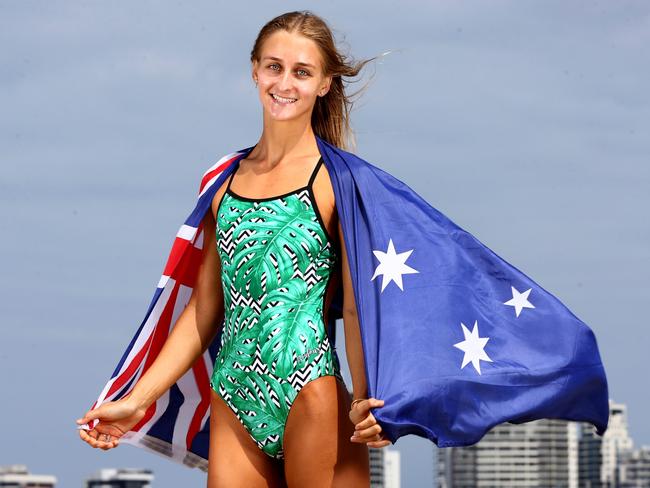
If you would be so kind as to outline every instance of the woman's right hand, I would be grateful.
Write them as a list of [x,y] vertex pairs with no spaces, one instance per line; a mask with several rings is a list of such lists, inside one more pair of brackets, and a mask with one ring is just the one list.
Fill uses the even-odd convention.
[[79,429],[79,435],[81,439],[89,444],[93,447],[107,450],[116,447],[119,443],[119,439],[140,421],[146,413],[146,408],[139,405],[128,396],[117,401],[106,402],[97,408],[89,411],[81,418],[76,421],[78,425],[86,424],[95,419],[100,420],[93,429],[89,430]]

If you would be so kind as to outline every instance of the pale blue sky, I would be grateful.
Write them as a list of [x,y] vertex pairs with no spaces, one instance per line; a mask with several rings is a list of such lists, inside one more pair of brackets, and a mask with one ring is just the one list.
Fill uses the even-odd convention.
[[[0,241],[2,312],[0,367],[2,398],[0,464],[26,463],[33,472],[57,474],[61,486],[80,486],[84,477],[102,466],[139,466],[155,470],[155,487],[203,486],[205,475],[128,445],[109,452],[92,449],[78,440],[74,423],[98,395],[144,315],[176,231],[192,207],[201,173],[224,154],[256,143],[261,130],[261,110],[249,72],[249,53],[259,28],[278,13],[309,8],[329,21],[342,45],[356,59],[396,50],[365,73],[376,75],[352,114],[360,156],[401,179],[454,221],[560,299],[595,332],[608,375],[611,398],[628,405],[631,431],[637,445],[650,443],[647,358],[650,334],[643,306],[648,303],[650,264],[650,166],[649,62],[650,6],[645,2],[486,1],[404,2],[284,2],[280,9],[267,2],[149,1],[129,2],[0,1],[0,216],[5,237]],[[431,486],[433,443],[410,435],[399,440],[404,487]]]

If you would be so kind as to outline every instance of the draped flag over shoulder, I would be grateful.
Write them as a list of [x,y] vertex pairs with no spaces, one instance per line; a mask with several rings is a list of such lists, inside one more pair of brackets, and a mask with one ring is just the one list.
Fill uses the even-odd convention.
[[[386,437],[393,442],[409,433],[430,439],[440,447],[475,445],[493,426],[505,422],[519,423],[545,418],[590,422],[602,436],[607,428],[609,413],[607,379],[593,331],[550,293],[496,254],[425,201],[406,184],[370,163],[317,137],[318,146],[331,180],[346,248],[359,319],[365,362],[368,396],[384,400],[384,406],[372,410]],[[125,397],[154,361],[170,331],[189,300],[201,262],[203,237],[202,222],[215,194],[240,161],[248,155],[254,146],[224,156],[204,174],[196,206],[179,230],[147,313],[101,394],[91,408]],[[209,380],[221,337],[221,329],[211,345],[186,373],[150,407],[145,417],[121,441],[159,453],[183,464],[207,470],[210,396]],[[337,291],[329,312],[329,325],[342,316],[342,285]],[[96,420],[81,428],[94,428]]]

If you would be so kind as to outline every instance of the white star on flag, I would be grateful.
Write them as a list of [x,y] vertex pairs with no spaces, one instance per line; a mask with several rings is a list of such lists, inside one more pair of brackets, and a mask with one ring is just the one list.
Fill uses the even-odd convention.
[[482,360],[493,362],[488,356],[484,350],[484,348],[490,337],[479,337],[477,321],[476,320],[471,334],[462,321],[461,324],[465,340],[453,345],[465,352],[461,368],[462,369],[470,362],[472,363],[478,373],[481,374],[479,361]]
[[402,278],[402,274],[420,273],[404,263],[414,249],[397,254],[392,239],[390,239],[387,251],[373,250],[374,254],[380,262],[374,272],[371,281],[381,274],[383,276],[382,281],[382,286],[381,291],[383,291],[390,281],[394,281],[403,292]]
[[535,308],[527,299],[532,289],[529,289],[522,293],[521,293],[513,286],[511,286],[513,298],[504,303],[504,304],[512,306],[515,308],[516,316],[517,318],[519,316],[523,308]]

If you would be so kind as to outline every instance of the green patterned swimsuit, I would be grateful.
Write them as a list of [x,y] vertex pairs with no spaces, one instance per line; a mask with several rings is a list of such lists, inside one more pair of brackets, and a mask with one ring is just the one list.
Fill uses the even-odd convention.
[[239,196],[230,189],[233,171],[217,211],[217,246],[221,261],[225,314],[220,348],[215,363],[210,385],[233,411],[262,451],[274,458],[283,459],[283,434],[289,411],[300,390],[310,381],[323,376],[332,375],[343,381],[335,348],[330,342],[323,320],[324,297],[337,257],[316,205],[312,185],[323,158],[320,158],[310,177],[308,185],[277,197],[254,199]]

